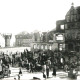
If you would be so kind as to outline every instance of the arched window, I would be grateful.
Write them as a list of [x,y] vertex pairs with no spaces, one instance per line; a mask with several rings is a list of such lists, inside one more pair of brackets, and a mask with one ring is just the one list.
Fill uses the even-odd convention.
[[49,47],[50,51],[52,48],[52,46],[50,44]]
[[36,44],[35,45],[34,43],[33,48],[36,49]]
[[59,44],[59,49],[61,52],[63,48],[63,44]]
[[45,45],[45,49],[47,49],[47,45]]
[[43,49],[43,45],[41,45],[41,49]]
[[74,20],[74,15],[71,15],[71,22],[75,21]]
[[67,16],[66,18],[67,22],[70,22],[70,16]]
[[37,46],[37,49],[39,49],[39,43]]

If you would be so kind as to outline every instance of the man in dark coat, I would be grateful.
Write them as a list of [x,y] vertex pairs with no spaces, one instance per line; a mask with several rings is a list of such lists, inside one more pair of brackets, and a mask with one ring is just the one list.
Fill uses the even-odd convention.
[[53,71],[52,75],[55,76],[56,76],[56,66],[53,67]]

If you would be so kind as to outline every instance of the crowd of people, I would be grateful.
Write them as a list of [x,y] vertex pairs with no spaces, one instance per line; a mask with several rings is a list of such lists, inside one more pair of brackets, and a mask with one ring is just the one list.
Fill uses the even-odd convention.
[[53,58],[52,57],[52,53],[47,53],[49,54],[45,53],[48,51],[45,52],[40,50],[36,51],[31,52],[33,51],[29,51],[26,49],[22,52],[17,52],[14,54],[11,52],[9,55],[3,52],[1,52],[1,56],[2,56],[0,59],[2,68],[1,72],[3,72],[3,67],[7,66],[9,69],[10,65],[13,67],[20,67],[20,72],[21,70],[21,68],[26,68],[28,72],[33,72],[31,73],[35,72],[38,72],[39,71],[43,72],[43,75],[45,75],[45,71],[48,78],[49,76],[49,71],[52,67],[52,62]]
[[63,54],[59,52],[59,54],[57,51],[45,50],[47,51],[37,50],[33,51],[29,51],[26,49],[22,52],[17,52],[14,54],[11,52],[9,55],[5,54],[3,53],[5,52],[1,52],[2,56],[1,61],[2,59],[2,66],[7,65],[9,67],[10,64],[12,67],[20,67],[20,72],[21,70],[21,68],[26,68],[28,72],[33,72],[31,73],[41,71],[43,73],[43,77],[47,77],[48,79],[49,75],[49,71],[52,70],[52,72],[53,70],[52,75],[56,76],[56,70],[61,69],[65,70],[66,71],[70,69],[71,68],[76,68],[76,66],[80,64],[80,62],[75,61],[77,62],[72,62],[70,63],[69,59],[68,61],[64,60],[66,59],[64,58],[69,56],[64,56]]

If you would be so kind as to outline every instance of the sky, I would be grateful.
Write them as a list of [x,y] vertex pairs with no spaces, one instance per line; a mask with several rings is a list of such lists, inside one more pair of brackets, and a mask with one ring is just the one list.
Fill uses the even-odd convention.
[[0,33],[2,34],[7,33],[11,33],[12,35],[12,41],[13,43],[13,39],[14,35],[15,35],[23,31],[32,32],[36,30],[43,32],[44,31],[49,31],[56,28],[56,21],[59,20],[65,19],[65,16],[67,12],[70,8],[71,7],[71,3],[73,2],[75,7],[78,6],[80,6],[80,0],[0,0]]

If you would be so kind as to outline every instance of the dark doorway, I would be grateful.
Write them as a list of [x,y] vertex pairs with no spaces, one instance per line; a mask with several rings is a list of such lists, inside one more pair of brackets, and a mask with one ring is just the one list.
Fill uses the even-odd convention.
[[68,44],[68,50],[70,51],[74,51],[73,44],[69,43],[71,44]]

